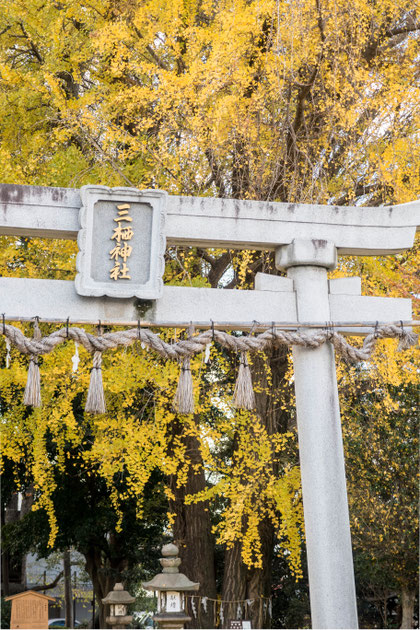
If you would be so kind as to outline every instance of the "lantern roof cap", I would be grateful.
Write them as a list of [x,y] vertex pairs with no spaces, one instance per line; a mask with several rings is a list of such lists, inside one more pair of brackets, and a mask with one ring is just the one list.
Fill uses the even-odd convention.
[[178,557],[179,549],[175,544],[170,543],[162,546],[162,558],[159,560],[163,568],[161,573],[155,576],[151,581],[143,583],[143,589],[154,591],[198,591],[200,584],[195,583],[190,580],[184,574],[180,573],[178,568],[182,560]]
[[179,573],[161,573],[155,576],[151,581],[143,583],[143,588],[152,591],[198,591],[200,584],[198,583],[194,583],[187,578],[184,574],[177,572]]
[[127,591],[125,591],[122,583],[115,583],[113,590],[108,593],[106,597],[102,599],[102,604],[110,604],[114,605],[123,604],[130,604],[135,601],[135,597],[131,596]]

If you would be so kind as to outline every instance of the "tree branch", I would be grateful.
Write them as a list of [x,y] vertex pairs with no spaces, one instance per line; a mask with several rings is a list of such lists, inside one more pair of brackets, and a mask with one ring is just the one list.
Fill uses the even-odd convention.
[[316,0],[316,5],[318,16],[318,21],[317,19],[318,26],[320,33],[321,40],[324,44],[326,38],[325,33],[324,24],[324,20],[322,14],[321,5],[320,0]]
[[[384,34],[389,40],[399,35],[405,35],[415,31],[420,30],[420,22],[417,21],[412,23],[411,25],[406,24],[406,25],[387,29]],[[362,55],[368,63],[376,56],[380,48],[381,42],[378,35],[378,37],[369,41],[366,46],[362,54]]]
[[398,35],[405,34],[419,30],[420,30],[420,22],[417,22],[410,26],[406,26],[398,27],[392,29],[388,29],[385,33],[387,37],[391,38]]
[[[164,70],[168,70],[169,69],[167,65],[160,58],[153,49],[150,44],[146,44],[146,49],[151,56],[152,58],[159,67]],[[144,39],[143,35],[141,33],[135,25],[133,25],[133,28],[135,32],[139,39]]]
[[212,266],[215,264],[216,260],[215,258],[206,252],[206,250],[201,249],[197,249],[197,253],[198,255]]
[[132,187],[136,187],[136,185],[128,178],[126,176],[121,170],[115,163],[113,159],[106,155],[106,154],[101,147],[97,141],[93,138],[85,134],[87,138],[88,142],[89,142],[100,152],[103,157],[111,166],[124,180],[127,183]]
[[224,253],[211,264],[211,269],[209,273],[208,278],[211,287],[215,288],[231,262],[231,255],[229,251]]
[[335,205],[339,205],[339,206],[348,204],[351,199],[356,199],[362,196],[370,194],[375,192],[378,193],[387,193],[391,194],[394,192],[391,186],[383,182],[377,182],[379,183],[365,184],[359,184],[352,190],[347,190],[340,198],[335,201]]
[[31,587],[31,590],[35,591],[39,591],[48,590],[54,588],[58,583],[63,576],[63,570],[62,570],[51,583],[43,585],[38,585]]
[[220,166],[217,162],[212,149],[208,148],[204,151],[209,164],[211,171],[213,180],[217,188],[220,197],[226,197],[226,191],[224,183],[222,177]]
[[19,22],[22,32],[27,39],[30,46],[31,50],[40,63],[43,64],[43,58],[35,45],[30,37],[26,31],[22,22]]

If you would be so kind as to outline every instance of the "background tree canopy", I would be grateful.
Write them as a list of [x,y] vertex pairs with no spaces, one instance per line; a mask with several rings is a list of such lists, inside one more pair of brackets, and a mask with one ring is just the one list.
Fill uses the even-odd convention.
[[[407,202],[420,197],[419,18],[414,4],[405,0],[298,0],[77,0],[0,0],[0,160],[3,183],[75,187],[90,183],[164,189],[173,194],[314,203],[373,205]],[[44,358],[41,368],[44,408],[28,411],[21,403],[28,362],[13,352],[9,369],[4,359],[0,378],[4,466],[3,511],[14,492],[25,490],[33,499],[34,510],[18,523],[5,529],[5,548],[12,555],[34,547],[43,553],[73,545],[84,554],[99,599],[119,575],[129,576],[140,562],[145,573],[154,569],[144,561],[170,531],[180,544],[184,573],[201,584],[201,594],[231,600],[275,596],[273,622],[262,605],[252,608],[253,627],[304,627],[307,608],[305,566],[300,557],[304,539],[293,399],[293,371],[287,352],[277,350],[255,359],[252,367],[257,399],[257,414],[230,412],[236,358],[213,346],[208,365],[199,356],[192,364],[198,397],[195,417],[176,416],[171,407],[179,368],[135,347],[104,358],[104,380],[109,412],[96,419],[81,412],[88,383],[88,358],[82,349],[78,372],[71,372],[72,343]],[[411,627],[417,580],[417,428],[418,382],[415,349],[398,357],[393,342],[383,342],[372,365],[338,368],[359,601],[364,626]],[[257,270],[276,273],[270,253],[170,248],[167,253],[166,283],[249,289]],[[76,243],[1,237],[0,265],[2,275],[73,279],[75,272]],[[418,247],[409,252],[386,258],[342,258],[334,275],[361,275],[365,295],[419,296]],[[403,619],[388,618],[386,600],[395,595],[404,607]],[[79,498],[76,521],[68,527],[66,493]],[[211,607],[200,618],[201,627],[213,627],[219,620]],[[181,332],[165,331],[169,339]]]

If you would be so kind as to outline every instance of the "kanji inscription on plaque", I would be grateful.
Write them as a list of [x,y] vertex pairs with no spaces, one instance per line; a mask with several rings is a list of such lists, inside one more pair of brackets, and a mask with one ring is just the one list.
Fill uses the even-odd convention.
[[165,245],[164,226],[167,193],[159,190],[149,190],[141,191],[131,188],[110,188],[103,186],[84,186],[81,190],[82,205],[79,217],[81,227],[78,237],[79,253],[77,257],[77,274],[75,282],[77,294],[87,296],[107,296],[115,298],[130,298],[157,299],[162,295]]

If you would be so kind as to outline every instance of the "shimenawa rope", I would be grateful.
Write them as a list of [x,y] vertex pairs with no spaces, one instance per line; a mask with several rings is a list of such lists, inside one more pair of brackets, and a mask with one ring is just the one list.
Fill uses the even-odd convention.
[[[345,338],[330,327],[325,329],[288,331],[272,327],[264,332],[254,336],[234,336],[219,330],[210,329],[174,343],[167,343],[149,329],[132,328],[128,330],[107,333],[96,336],[78,327],[65,327],[42,338],[35,328],[34,338],[27,338],[17,327],[3,323],[3,335],[22,353],[31,356],[27,387],[29,391],[25,393],[25,404],[40,405],[38,356],[50,353],[57,345],[70,339],[84,346],[86,350],[93,354],[93,367],[88,397],[87,409],[93,413],[104,413],[105,405],[103,394],[101,366],[103,351],[122,346],[128,346],[138,341],[144,346],[153,350],[163,357],[182,361],[181,377],[188,378],[188,392],[183,394],[184,401],[187,397],[189,402],[184,404],[178,401],[179,413],[192,413],[192,381],[188,364],[191,357],[205,349],[206,345],[213,341],[230,350],[241,353],[239,383],[235,397],[236,403],[247,408],[254,404],[250,371],[245,352],[252,353],[261,351],[270,346],[299,346],[314,349],[329,341],[343,358],[349,362],[366,361],[370,359],[377,341],[386,338],[399,338],[398,350],[404,350],[416,344],[419,336],[405,328],[390,324],[381,325],[365,337],[362,348],[355,348],[348,343]],[[187,408],[191,411],[180,411]]]

